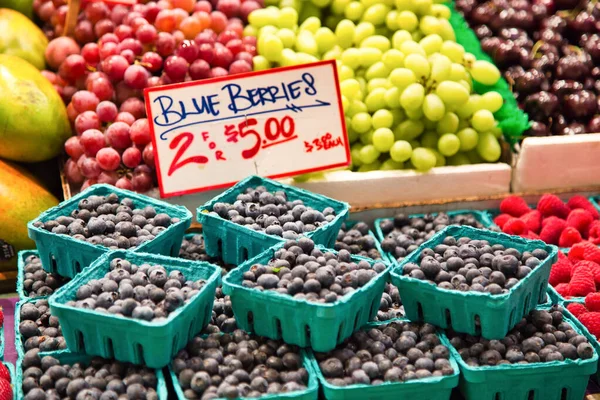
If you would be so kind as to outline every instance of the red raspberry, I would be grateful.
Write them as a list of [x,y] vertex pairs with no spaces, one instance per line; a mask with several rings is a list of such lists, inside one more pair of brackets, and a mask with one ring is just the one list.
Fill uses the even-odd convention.
[[569,283],[571,276],[572,265],[570,261],[566,258],[560,258],[551,268],[549,280],[550,285],[555,286],[561,283]]
[[11,379],[10,374],[8,369],[4,364],[0,363],[0,380],[5,380],[9,382],[11,382]]
[[502,229],[504,233],[515,235],[519,235],[527,233],[527,227],[525,224],[525,222],[518,218],[511,218],[505,223]]
[[581,314],[576,318],[588,329],[590,333],[596,337],[600,337],[600,312],[589,312]]
[[558,244],[559,239],[562,232],[566,226],[566,222],[560,218],[554,217],[549,217],[542,222],[542,229],[540,233],[540,239],[547,243],[552,244]]
[[567,217],[570,211],[569,207],[562,202],[556,195],[548,194],[544,194],[540,199],[537,205],[537,209],[544,217],[555,216],[565,219]]
[[586,197],[579,195],[575,195],[568,200],[567,204],[571,210],[578,209],[582,209],[586,210],[591,213],[594,219],[600,218],[600,215],[598,211],[590,201]]
[[578,263],[578,264],[574,266],[571,280],[569,284],[570,285],[569,294],[571,296],[579,297],[583,297],[590,293],[596,292],[595,286],[594,275],[591,267],[587,265],[579,265],[582,263]]
[[589,225],[588,236],[591,239],[596,239],[600,238],[600,221],[595,220]]
[[588,312],[588,311],[585,305],[581,303],[571,303],[567,305],[567,309],[576,317],[578,317],[582,314]]
[[573,245],[582,241],[582,238],[580,233],[576,228],[572,227],[566,227],[562,232],[559,239],[559,243],[558,243],[560,247],[570,247]]
[[582,260],[591,261],[597,264],[600,264],[600,248],[588,241],[583,241],[576,244],[569,250],[568,257],[572,262],[576,262]]
[[586,296],[585,301],[585,305],[589,311],[600,311],[600,293],[591,293]]
[[12,400],[13,398],[13,390],[11,384],[9,380],[0,379],[0,400]]
[[534,232],[530,231],[528,231],[524,234],[518,235],[520,236],[527,239],[534,240],[538,240],[540,239],[539,235]]
[[2,327],[4,322],[4,316],[2,307],[0,307],[0,327]]
[[556,292],[560,294],[563,298],[569,298],[570,289],[570,285],[566,283],[563,283],[559,284],[554,288]]
[[581,209],[572,210],[567,218],[567,227],[574,227],[580,232],[583,237],[587,237],[590,225],[594,220],[592,214],[585,210]]
[[500,212],[508,214],[514,217],[520,217],[527,213],[531,210],[527,204],[524,199],[518,196],[509,196],[503,200],[500,204]]
[[534,210],[527,213],[519,218],[524,221],[528,229],[533,232],[538,233],[540,232],[542,221],[542,216],[540,212],[536,210]]
[[509,219],[513,218],[511,215],[507,214],[499,214],[498,216],[494,218],[494,223],[499,227],[502,229],[504,225]]
[[589,269],[592,273],[594,277],[594,281],[597,286],[600,286],[600,265],[594,262],[590,261],[587,261],[583,260],[585,261],[580,261],[573,265],[572,269],[571,270],[571,274],[573,274],[574,273],[576,269],[583,267]]

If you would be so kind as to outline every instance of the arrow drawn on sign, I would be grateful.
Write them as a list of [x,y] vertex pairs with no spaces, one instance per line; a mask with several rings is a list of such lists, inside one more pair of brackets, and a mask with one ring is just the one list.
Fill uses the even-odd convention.
[[165,136],[169,133],[175,130],[201,124],[217,122],[240,118],[246,118],[250,116],[255,116],[257,115],[274,113],[284,111],[293,111],[294,113],[303,112],[304,109],[315,108],[330,106],[332,103],[315,99],[315,103],[313,104],[304,105],[286,104],[286,106],[281,108],[255,112],[253,113],[249,113],[214,119],[199,121],[176,126],[166,130],[160,134],[160,140],[167,140]]

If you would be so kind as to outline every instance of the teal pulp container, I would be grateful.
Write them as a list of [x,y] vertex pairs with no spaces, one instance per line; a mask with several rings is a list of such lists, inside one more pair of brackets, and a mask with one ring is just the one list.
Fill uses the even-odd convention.
[[[220,280],[221,268],[206,262],[196,262],[151,254],[139,253],[117,250],[103,255],[74,279],[61,288],[49,298],[52,315],[58,318],[68,347],[72,352],[89,354],[131,363],[146,365],[151,368],[161,368],[167,365],[175,355],[192,337],[203,329],[210,321],[215,292]],[[144,264],[161,265],[169,272],[175,269],[180,270],[188,280],[206,279],[206,283],[197,295],[173,312],[165,319],[157,321],[146,321],[109,314],[100,313],[93,310],[71,307],[65,303],[74,299],[78,288],[93,279],[101,279],[109,269],[109,262],[116,258],[122,258],[138,265]]]
[[[480,335],[487,339],[502,339],[512,327],[514,327],[523,316],[536,307],[539,302],[543,302],[551,267],[557,258],[557,248],[538,240],[529,240],[496,232],[464,226],[449,226],[436,234],[391,270],[391,282],[399,288],[407,318],[414,321],[423,320],[441,328],[452,328],[456,331],[476,335]],[[461,237],[468,237],[472,239],[487,240],[492,244],[499,244],[515,248],[521,252],[542,249],[548,252],[548,257],[527,276],[505,294],[497,295],[473,291],[469,292],[441,289],[432,283],[402,275],[403,266],[409,263],[417,263],[422,250],[440,244],[446,236]]]
[[197,221],[203,225],[203,232],[205,237],[207,254],[213,257],[220,256],[226,264],[239,265],[243,262],[258,255],[267,249],[278,244],[286,242],[283,238],[256,231],[222,218],[215,213],[211,213],[215,203],[222,202],[233,204],[238,194],[244,193],[246,189],[264,185],[269,192],[284,191],[289,201],[301,200],[308,206],[320,211],[330,206],[337,212],[334,220],[305,235],[310,238],[316,243],[329,247],[333,246],[341,225],[348,216],[349,208],[348,204],[292,186],[282,184],[275,181],[257,176],[250,176],[197,209]]
[[[459,368],[453,357],[450,358],[450,362],[454,371],[453,375],[437,377],[432,377],[404,382],[385,382],[379,385],[374,385],[358,384],[341,387],[330,384],[322,374],[317,361],[313,355],[311,358],[311,366],[319,380],[322,390],[324,399],[329,400],[393,400],[416,399],[439,400],[446,400],[450,399],[452,389],[458,385],[459,379]],[[365,326],[364,329],[370,328],[375,326],[388,324],[395,320],[391,320],[383,322],[370,323]],[[445,336],[437,334],[443,344],[450,348],[450,344]],[[398,321],[407,319],[395,319]]]
[[[332,303],[322,303],[310,302],[268,290],[262,291],[242,286],[243,274],[255,264],[267,264],[273,258],[275,251],[284,246],[282,244],[266,251],[241,265],[227,274],[223,279],[223,292],[231,297],[233,311],[239,327],[244,330],[273,339],[281,339],[286,343],[311,348],[318,351],[329,351],[342,342],[363,325],[375,318],[389,273],[389,266],[364,286]],[[366,260],[372,265],[377,261],[353,255],[355,261]],[[320,246],[316,246],[322,251],[338,252]]]
[[[465,215],[469,214],[473,215],[476,220],[486,227],[495,226],[492,221],[490,215],[486,211],[470,210],[456,210],[444,212],[449,216],[452,217],[460,215]],[[393,220],[393,218],[382,218],[376,219],[374,223],[376,237],[380,243],[386,238],[382,231],[380,225],[382,221],[389,220]],[[396,258],[391,254],[385,252],[384,254],[388,259],[392,263],[397,262]],[[409,215],[409,218],[421,218],[428,214],[420,214],[413,214]],[[437,212],[435,213],[429,213],[429,215],[436,216],[440,213]]]
[[[22,299],[15,305],[14,320],[15,349],[17,354],[17,359],[22,359],[25,353],[24,342],[20,334],[19,326],[21,321],[20,318],[20,312],[23,305],[27,303],[34,303],[40,300],[48,299],[48,296],[44,296],[42,297],[26,299]],[[43,353],[49,355],[53,355],[58,352],[55,351]],[[62,349],[58,351],[63,351]]]
[[[496,366],[485,366],[475,367],[467,365],[454,347],[450,346],[451,354],[458,362],[461,373],[459,388],[466,400],[509,400],[518,399],[541,400],[580,400],[584,398],[589,377],[597,371],[598,365],[598,351],[596,346],[594,357],[586,360],[570,360],[528,364],[508,364]],[[574,330],[589,337],[578,325],[569,313],[564,316],[564,320],[572,325]]]
[[136,207],[153,206],[158,213],[165,213],[172,217],[180,218],[178,222],[172,225],[151,240],[143,243],[131,250],[135,251],[167,255],[178,256],[179,251],[185,230],[191,225],[192,214],[185,207],[172,205],[143,195],[104,184],[97,184],[92,186],[68,200],[46,211],[36,218],[28,223],[29,237],[34,240],[41,259],[43,268],[47,271],[66,277],[72,278],[100,256],[111,250],[106,247],[75,239],[67,235],[59,235],[34,226],[35,221],[45,222],[61,216],[69,216],[73,210],[77,209],[79,201],[92,195],[104,196],[115,192],[121,200],[126,197],[132,199]]
[[[302,391],[271,394],[266,394],[260,397],[261,400],[318,400],[318,393],[319,385],[315,374],[310,367],[310,358],[305,350],[302,350],[303,365],[307,370],[309,375],[308,388]],[[187,400],[187,399],[178,381],[178,377],[172,369],[170,365],[168,370],[177,400]],[[238,398],[238,400],[244,400],[248,398]]]
[[[75,363],[81,363],[86,364],[90,362],[93,357],[89,355],[73,353],[66,350],[63,350],[58,352],[54,352],[51,356],[59,360],[63,365],[66,364],[71,365]],[[164,375],[161,369],[155,369],[155,373],[157,378],[157,385],[156,390],[159,400],[169,400],[168,390]],[[24,398],[24,394],[22,388],[23,375],[22,366],[22,358],[18,358],[16,366],[16,371],[15,398],[20,400]]]
[[13,391],[13,400],[17,400],[17,380],[14,367],[11,363],[3,362],[3,363],[7,368],[9,372]]

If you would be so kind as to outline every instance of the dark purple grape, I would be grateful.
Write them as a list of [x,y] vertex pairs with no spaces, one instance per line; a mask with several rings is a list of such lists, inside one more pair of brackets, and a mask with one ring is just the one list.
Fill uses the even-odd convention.
[[581,91],[565,95],[563,99],[563,110],[566,116],[576,120],[588,118],[595,114],[597,110],[597,98],[591,91],[582,90]]
[[574,93],[583,90],[583,84],[577,81],[569,80],[555,80],[552,84],[551,88],[551,92],[560,98],[568,94]]
[[582,80],[589,74],[590,70],[588,66],[584,57],[580,55],[568,55],[559,59],[556,65],[556,78],[560,79],[577,80]]
[[592,118],[591,118],[586,127],[586,132],[589,133],[600,133],[600,115],[596,115]]
[[531,123],[531,127],[526,131],[526,135],[529,136],[548,136],[549,132],[547,126],[543,123],[536,121],[532,121]]
[[572,123],[565,127],[560,134],[562,135],[569,136],[574,135],[581,134],[585,133],[585,127],[586,126],[581,123],[577,122],[572,122]]
[[526,97],[524,104],[525,110],[533,120],[544,121],[557,111],[559,104],[557,96],[551,93],[545,91],[541,91],[530,95]]

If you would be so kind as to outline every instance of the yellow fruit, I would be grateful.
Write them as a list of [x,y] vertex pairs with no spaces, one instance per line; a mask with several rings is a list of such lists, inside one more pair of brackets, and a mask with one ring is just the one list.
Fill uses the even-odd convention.
[[45,61],[44,54],[48,41],[43,32],[30,20],[25,15],[13,10],[0,7],[0,54],[6,54],[16,56],[22,58],[30,63],[40,70],[45,69]]

